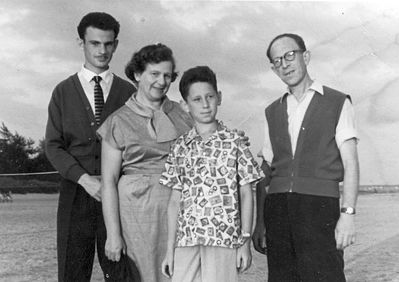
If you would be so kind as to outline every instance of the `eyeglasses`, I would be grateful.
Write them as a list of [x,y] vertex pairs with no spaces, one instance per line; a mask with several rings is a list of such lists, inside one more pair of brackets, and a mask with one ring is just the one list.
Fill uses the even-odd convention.
[[273,65],[277,68],[281,66],[283,58],[287,61],[293,61],[296,57],[296,53],[299,52],[304,52],[304,50],[294,50],[286,52],[283,56],[274,58],[272,62]]

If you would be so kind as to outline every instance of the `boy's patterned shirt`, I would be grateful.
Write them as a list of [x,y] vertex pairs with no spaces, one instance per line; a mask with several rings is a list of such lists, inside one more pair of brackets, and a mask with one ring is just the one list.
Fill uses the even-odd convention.
[[178,247],[201,245],[226,247],[233,248],[240,246],[241,224],[240,219],[238,194],[240,186],[257,181],[262,174],[248,147],[241,144],[239,135],[219,123],[217,131],[204,142],[194,128],[177,139],[172,147],[165,166],[165,170],[161,176],[160,183],[164,185],[182,192],[178,217],[176,242]]

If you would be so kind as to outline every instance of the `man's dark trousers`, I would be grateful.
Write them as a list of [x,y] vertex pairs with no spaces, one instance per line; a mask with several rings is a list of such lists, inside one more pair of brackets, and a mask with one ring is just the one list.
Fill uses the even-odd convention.
[[[65,276],[61,279],[64,281],[90,281],[96,244],[97,248],[99,262],[107,277],[111,274],[107,273],[112,270],[112,262],[105,257],[104,253],[104,249],[106,237],[106,228],[103,220],[101,203],[92,198],[81,186],[77,186],[76,192],[71,212],[70,223],[70,230],[68,240],[66,261]],[[60,217],[57,224],[62,224]],[[59,212],[58,214],[63,214]]]
[[276,193],[267,195],[265,206],[265,221],[269,278],[268,282],[311,282],[315,281],[332,282],[345,282],[343,252],[336,249],[335,228],[340,215],[338,198],[308,195],[295,193]]

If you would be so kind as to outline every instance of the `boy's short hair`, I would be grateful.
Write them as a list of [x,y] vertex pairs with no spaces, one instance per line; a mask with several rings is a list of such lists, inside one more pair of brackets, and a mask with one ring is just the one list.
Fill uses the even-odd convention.
[[103,12],[92,12],[87,14],[81,19],[81,20],[77,28],[80,39],[84,40],[84,35],[85,37],[86,30],[88,27],[92,27],[100,29],[105,31],[108,30],[113,30],[115,35],[114,39],[116,39],[119,33],[120,28],[120,24],[119,23],[115,18],[108,14]]
[[214,89],[217,93],[217,81],[215,73],[207,66],[196,66],[185,71],[180,81],[179,86],[179,90],[182,97],[186,102],[189,90],[189,89],[191,85],[197,82],[206,82],[210,84]]

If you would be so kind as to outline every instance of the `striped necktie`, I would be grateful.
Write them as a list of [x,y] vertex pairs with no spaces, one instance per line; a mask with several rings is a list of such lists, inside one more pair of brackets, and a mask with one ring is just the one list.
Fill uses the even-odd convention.
[[101,115],[104,105],[104,99],[103,92],[101,87],[100,82],[102,78],[99,76],[94,76],[92,80],[95,82],[94,91],[95,112],[95,117],[97,124],[100,124],[101,120]]

